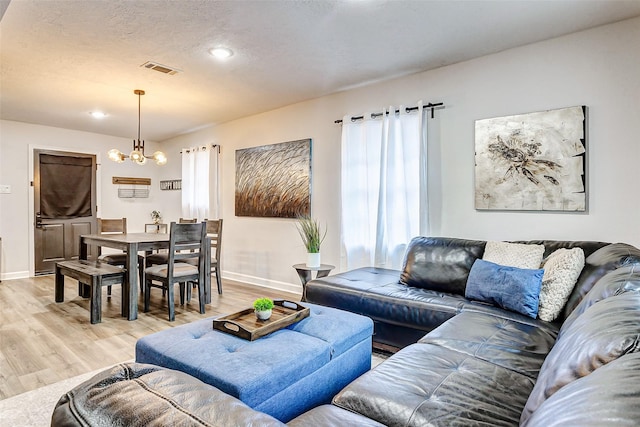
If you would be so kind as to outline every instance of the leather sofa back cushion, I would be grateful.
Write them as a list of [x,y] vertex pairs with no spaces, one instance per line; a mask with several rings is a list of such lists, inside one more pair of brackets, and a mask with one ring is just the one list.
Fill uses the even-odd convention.
[[640,351],[640,293],[626,292],[623,294],[605,299],[591,306],[571,324],[561,329],[556,343],[547,357],[541,369],[535,386],[529,397],[520,421],[525,422],[538,407],[548,398],[563,387],[579,378],[583,377],[623,355]]
[[640,353],[626,355],[588,375],[564,387],[544,402],[540,406],[521,427],[554,427],[577,426],[583,427],[622,426],[640,426]]
[[636,264],[640,264],[640,249],[630,245],[622,243],[614,243],[605,246],[587,256],[587,252],[585,251],[586,258],[584,267],[581,273],[570,297],[565,307],[563,319],[568,317],[599,279],[609,272],[621,267]]
[[600,279],[565,320],[562,326],[565,329],[590,307],[596,303],[607,298],[627,292],[635,292],[640,293],[640,265],[632,265],[619,268],[608,273]]
[[415,237],[409,244],[400,280],[405,285],[460,295],[464,295],[468,276],[471,268],[475,260],[482,257],[486,242],[462,239],[446,238]]

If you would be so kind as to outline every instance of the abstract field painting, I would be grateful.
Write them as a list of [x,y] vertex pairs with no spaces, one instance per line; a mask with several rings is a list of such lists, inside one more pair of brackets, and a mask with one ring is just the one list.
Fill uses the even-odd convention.
[[236,178],[235,211],[236,216],[295,218],[304,215],[310,215],[311,151],[311,139],[294,141],[236,150]]
[[575,211],[586,211],[585,161],[586,149],[586,106],[567,108],[480,120],[475,122],[475,208],[481,210]]

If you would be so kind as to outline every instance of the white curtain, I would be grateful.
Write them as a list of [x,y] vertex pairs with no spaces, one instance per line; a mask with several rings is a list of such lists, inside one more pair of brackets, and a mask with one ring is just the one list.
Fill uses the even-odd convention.
[[378,114],[373,119],[370,114],[364,114],[365,119],[353,121],[348,116],[343,119],[342,137],[341,198],[341,268],[345,270],[367,266],[400,269],[406,247],[412,237],[428,234],[427,175],[427,135],[422,102],[419,102],[417,111],[406,112],[405,107],[389,107],[390,114]]
[[182,150],[182,217],[187,218],[196,218],[200,220],[218,218],[219,212],[219,153],[218,146],[208,144],[204,146],[184,148]]

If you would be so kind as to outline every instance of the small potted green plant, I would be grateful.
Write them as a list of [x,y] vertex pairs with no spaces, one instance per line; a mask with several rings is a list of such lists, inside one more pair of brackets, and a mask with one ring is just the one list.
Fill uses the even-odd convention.
[[271,317],[272,311],[274,304],[272,300],[268,298],[257,298],[253,304],[254,310],[256,317],[260,320],[267,320]]
[[162,219],[160,211],[154,210],[151,212],[151,216],[153,224],[160,224]]
[[323,233],[321,230],[318,221],[309,216],[302,216],[298,218],[298,231],[308,252],[307,267],[320,267],[320,246],[326,236],[327,231],[326,227]]

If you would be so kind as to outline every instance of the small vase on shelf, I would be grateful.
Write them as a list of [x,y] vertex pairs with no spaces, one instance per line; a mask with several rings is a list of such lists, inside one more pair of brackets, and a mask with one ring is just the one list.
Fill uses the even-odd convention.
[[314,253],[308,253],[307,259],[306,266],[310,268],[315,268],[320,267],[321,263],[321,256],[320,252]]

